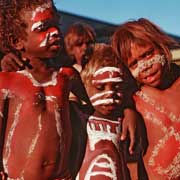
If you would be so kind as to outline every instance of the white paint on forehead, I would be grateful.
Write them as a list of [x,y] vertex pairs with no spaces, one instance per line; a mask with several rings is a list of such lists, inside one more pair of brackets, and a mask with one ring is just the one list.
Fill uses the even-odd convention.
[[41,11],[41,13],[48,9],[48,8],[52,7],[52,3],[50,2],[48,3],[46,3],[38,7],[33,11],[31,20],[33,20],[37,14],[38,13],[40,13]]
[[92,80],[92,83],[101,83],[99,84],[103,83],[116,82],[121,82],[124,80],[120,77],[117,77],[113,78],[105,78],[101,80]]
[[97,100],[91,104],[94,106],[103,105],[106,105],[116,103],[120,103],[120,100],[116,99],[108,98],[104,99],[100,100],[102,99]]
[[18,104],[18,105],[14,114],[14,119],[9,131],[7,139],[5,146],[5,151],[3,159],[4,169],[5,167],[5,172],[8,173],[8,161],[11,154],[11,143],[14,133],[19,121],[19,118],[20,114],[19,116],[22,107],[22,103]]
[[94,73],[94,77],[100,74],[103,74],[105,72],[111,72],[109,73],[118,72],[121,76],[123,74],[120,68],[112,67],[104,67],[99,69]]
[[46,87],[51,85],[54,86],[57,84],[57,77],[58,73],[57,72],[53,72],[52,77],[50,81],[44,83],[40,83],[34,79],[34,78],[31,73],[30,74],[27,70],[23,70],[21,71],[16,71],[21,74],[22,74],[27,77],[28,77],[28,78],[32,83],[34,86],[39,87]]
[[[117,175],[116,170],[117,168],[114,161],[113,161],[111,157],[108,156],[108,154],[100,154],[102,155],[98,155],[91,163],[88,169],[84,179],[86,180],[90,180],[96,176],[97,175],[106,176],[106,178],[104,176],[105,180],[107,178],[108,179],[117,180]],[[101,168],[99,169],[103,169],[105,170],[100,170],[96,171],[95,169],[97,169],[94,167],[98,167],[98,169]]]
[[138,61],[137,67],[133,70],[131,70],[131,72],[133,76],[133,77],[137,78],[142,71],[146,70],[146,68],[149,68],[154,64],[160,63],[163,67],[164,66],[166,62],[165,56],[163,55],[158,54],[156,55],[155,56],[148,60],[143,59],[143,60]]

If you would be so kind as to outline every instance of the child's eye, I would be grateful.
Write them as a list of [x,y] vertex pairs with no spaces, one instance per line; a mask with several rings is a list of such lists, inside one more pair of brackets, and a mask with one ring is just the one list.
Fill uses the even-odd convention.
[[129,64],[129,68],[135,69],[137,65],[138,61],[136,59],[134,60]]
[[96,89],[100,91],[104,90],[104,85],[100,84],[98,85],[96,85]]

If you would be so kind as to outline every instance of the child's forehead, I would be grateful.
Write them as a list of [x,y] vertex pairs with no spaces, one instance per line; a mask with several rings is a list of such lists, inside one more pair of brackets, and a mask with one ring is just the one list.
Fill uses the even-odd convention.
[[53,13],[53,8],[52,3],[44,3],[44,4],[33,6],[35,7],[31,7],[31,9],[25,9],[23,13],[21,14],[26,17],[28,16],[29,19],[33,21],[41,21],[48,18],[52,17],[52,16],[54,12]]
[[49,9],[52,9],[52,3],[48,2],[50,3],[41,4],[43,5],[36,6],[32,12],[32,20],[37,20],[35,19],[40,17],[38,16],[41,16],[43,14],[44,16],[44,14],[48,15],[49,12],[47,12],[51,10]]

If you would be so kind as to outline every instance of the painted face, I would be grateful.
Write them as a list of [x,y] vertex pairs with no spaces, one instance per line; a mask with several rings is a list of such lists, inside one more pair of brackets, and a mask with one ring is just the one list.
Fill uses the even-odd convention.
[[88,87],[87,86],[87,91],[93,106],[94,106],[95,111],[95,115],[101,117],[106,118],[110,118],[114,116],[114,112],[118,110],[120,107],[122,103],[123,95],[124,84],[123,77],[123,73],[119,68],[113,67],[104,67],[102,68],[97,70],[94,75],[92,80],[92,84]]
[[128,60],[127,64],[130,71],[134,78],[141,84],[149,85],[149,86],[153,87],[157,87],[161,85],[162,84],[164,67],[166,63],[166,59],[165,56],[160,53],[159,49],[156,48],[151,45],[140,46],[135,44],[132,44],[131,49],[131,53],[132,55]]
[[77,39],[73,46],[72,52],[76,60],[76,63],[81,65],[87,63],[90,53],[91,55],[92,48],[94,44],[92,41],[92,40],[89,39],[89,37],[85,37],[81,36],[83,37],[77,37]]
[[30,54],[32,56],[46,58],[51,58],[57,55],[57,54],[60,50],[62,47],[62,37],[60,31],[58,27],[58,19],[53,9],[51,4],[45,4],[35,8],[34,11],[28,11],[25,14],[24,18],[28,25],[27,30],[27,38],[24,42],[24,46],[25,52],[26,54]]

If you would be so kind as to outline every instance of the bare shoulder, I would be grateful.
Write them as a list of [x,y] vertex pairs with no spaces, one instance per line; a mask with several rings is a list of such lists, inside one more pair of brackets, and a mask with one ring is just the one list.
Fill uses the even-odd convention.
[[62,67],[59,69],[59,73],[66,76],[71,77],[77,76],[79,73],[72,67]]

